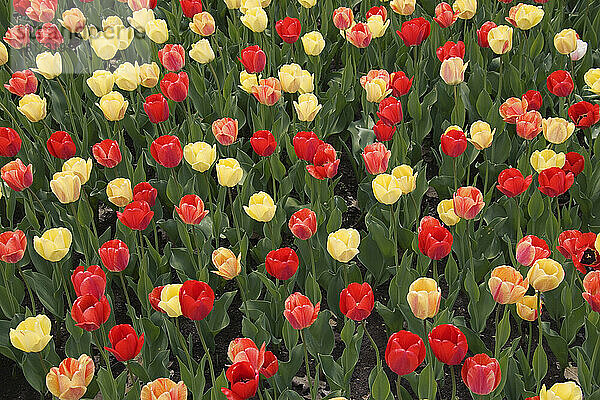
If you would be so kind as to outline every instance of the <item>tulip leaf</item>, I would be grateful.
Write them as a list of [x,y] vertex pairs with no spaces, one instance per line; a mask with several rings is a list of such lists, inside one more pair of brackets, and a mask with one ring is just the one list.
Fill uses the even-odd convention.
[[548,362],[547,357],[542,345],[538,344],[534,353],[532,361],[533,370],[534,376],[537,380],[541,380],[546,375],[548,367]]
[[418,388],[419,399],[436,399],[437,385],[433,369],[431,363],[428,363],[426,367],[423,369],[419,375]]

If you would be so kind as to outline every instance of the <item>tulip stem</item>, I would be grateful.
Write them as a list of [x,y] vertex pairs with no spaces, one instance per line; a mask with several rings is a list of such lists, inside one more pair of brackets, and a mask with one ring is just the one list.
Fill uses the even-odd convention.
[[498,104],[499,105],[500,105],[501,99],[502,83],[502,67],[503,65],[502,60],[502,56],[499,56],[499,79],[497,96],[496,100]]
[[178,317],[175,317],[175,322],[176,328],[181,345],[183,347],[186,357],[189,370],[193,372],[194,370],[190,353],[188,347],[187,342],[180,328],[179,321]]
[[[120,280],[124,294],[126,299],[127,305],[128,306],[127,313],[129,313],[130,309],[133,310],[133,308],[131,304],[125,281],[123,277],[123,272],[118,273]],[[133,321],[133,317],[136,315],[131,315]]]
[[498,337],[499,335],[499,317],[501,305],[499,303],[496,305],[495,318],[495,328],[496,332],[495,337],[495,341],[494,358],[498,359],[499,347]]
[[401,384],[402,375],[398,375],[396,381],[396,391],[398,400],[400,400],[402,399],[401,392],[402,385]]
[[303,334],[304,329],[300,329],[302,330],[299,330],[300,337],[302,341],[305,361],[306,373],[307,379],[309,386],[312,400],[316,400],[316,399],[313,388],[311,375],[310,374],[309,360],[307,348],[305,339],[304,338],[304,332]]
[[314,256],[314,250],[312,235],[309,239],[310,255],[311,259],[312,273],[316,283],[317,280],[316,269],[316,266]]
[[364,319],[362,322],[362,324],[365,332],[370,341],[373,348],[375,352],[377,365],[377,366],[378,371],[381,367],[381,363],[379,350],[374,340],[369,332],[368,333],[366,322]]
[[449,365],[451,374],[452,384],[451,400],[454,400],[456,397],[456,389],[457,387],[456,382],[455,369],[454,365]]
[[472,246],[470,238],[470,234],[469,227],[471,226],[470,221],[471,220],[467,220],[466,223],[466,238],[468,247],[470,262],[470,268],[473,275],[473,279],[475,277],[474,272],[475,274],[474,267],[474,262],[473,257]]
[[456,192],[458,188],[457,183],[457,175],[456,171],[457,167],[456,168],[457,161],[457,157],[453,157],[453,171],[454,187],[454,191]]
[[[600,338],[596,337],[596,341],[593,352],[590,367],[590,371],[592,376],[596,376],[594,374],[596,362],[599,350],[600,350]],[[596,335],[591,335],[587,337],[592,337]]]
[[231,193],[232,189],[230,189],[226,192],[228,192],[229,201],[231,206],[231,210],[234,222],[237,237],[238,243],[238,248],[241,254],[241,246],[242,248],[241,237],[239,227],[235,211],[233,198]]
[[12,293],[11,286],[8,279],[8,263],[5,262],[3,268],[2,275],[3,273],[4,282],[6,287],[5,288],[7,292],[9,299],[10,304],[14,307],[13,310],[16,314],[19,310],[19,304],[16,303],[16,299],[13,295]]
[[437,260],[433,259],[432,262],[432,271],[433,279],[437,282],[439,277],[438,272],[437,264]]
[[214,68],[210,62],[207,64],[210,70],[214,77],[217,88],[220,94],[221,92],[221,88],[218,77]]
[[248,314],[248,318],[250,321],[249,311],[246,294],[243,288],[239,274],[236,278],[237,283],[240,291],[240,295],[242,299],[247,316]]
[[63,288],[66,294],[69,308],[70,308],[73,303],[71,297],[70,291],[65,278],[64,279],[63,266],[64,261],[63,261],[58,264],[58,273],[59,273]]
[[34,297],[33,292],[23,273],[21,266],[17,263],[16,263],[19,273],[24,282],[26,289],[27,289],[30,300],[32,306],[32,310],[34,315],[37,315],[35,301]]
[[561,230],[561,218],[559,201],[558,196],[556,198],[555,196],[556,202],[557,219],[558,225],[558,232],[562,231]]
[[73,116],[73,110],[69,96],[67,94],[63,84],[60,78],[58,77],[57,76],[57,81],[66,100],[72,128],[72,132],[74,133],[76,132],[76,128]]
[[392,239],[394,243],[394,254],[395,266],[397,270],[399,266],[399,261],[397,245],[397,220],[395,211],[394,206],[393,204],[390,205],[391,213],[392,237]]
[[77,210],[74,202],[73,201],[70,205],[71,211],[73,216],[75,220],[75,224],[77,228],[77,231],[80,237],[82,251],[84,256],[85,261],[89,266],[88,250],[87,245],[88,243],[81,229],[81,226],[77,218]]
[[[115,384],[116,382],[113,376],[112,369],[110,364],[110,360],[106,350],[102,345],[104,336],[106,338],[106,333],[103,324],[100,327],[100,333],[98,329],[94,331],[95,335],[96,346],[101,354],[103,358],[107,368],[107,370],[111,378],[111,386],[114,394],[116,395],[117,391]],[[101,339],[102,336],[102,341]],[[105,396],[108,397],[110,396]]]
[[50,222],[50,217],[42,203],[32,189],[30,188],[27,192],[28,198],[30,203],[33,210],[35,210],[34,205],[34,203],[32,197],[33,196],[39,204],[44,214],[44,221],[45,223]]
[[[541,308],[541,293],[540,291],[536,291],[537,299],[538,327],[539,329],[538,348],[541,351],[543,351],[543,337],[542,326],[541,315],[542,317]],[[536,386],[536,392],[539,393],[541,385],[541,378],[538,378]]]
[[202,331],[200,324],[200,321],[195,321],[196,328],[203,348],[207,357],[209,365],[211,380],[212,390],[214,390],[215,377],[215,373],[212,358],[211,356],[205,340],[203,336]]

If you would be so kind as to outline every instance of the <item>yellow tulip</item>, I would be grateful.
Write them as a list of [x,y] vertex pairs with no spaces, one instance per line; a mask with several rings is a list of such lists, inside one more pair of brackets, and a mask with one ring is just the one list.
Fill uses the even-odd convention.
[[239,9],[241,6],[241,0],[224,0],[228,9]]
[[[531,296],[527,295],[523,296],[520,300],[517,301],[516,306],[517,314],[524,320],[531,321],[535,321],[538,316],[538,298],[537,294]],[[540,309],[543,304],[543,302],[540,302]]]
[[90,44],[96,55],[100,58],[104,60],[111,60],[116,54],[119,49],[119,38],[114,35],[107,35],[103,32],[100,32],[94,35],[90,35],[89,40],[90,40]]
[[488,40],[490,47],[494,53],[501,55],[506,53],[512,49],[513,33],[513,28],[505,25],[501,25],[491,29],[488,34]]
[[550,149],[545,149],[541,151],[537,150],[533,152],[530,158],[530,162],[535,171],[539,173],[540,172],[546,169],[554,167],[562,168],[565,164],[566,158],[565,154],[561,152],[557,153]]
[[521,4],[517,10],[514,19],[518,28],[524,30],[528,30],[532,28],[540,23],[544,16],[543,8],[528,4]]
[[388,89],[388,83],[384,79],[380,78],[375,78],[365,83],[364,88],[366,92],[366,97],[367,101],[372,102],[379,103],[391,93],[393,89]]
[[65,10],[62,14],[62,19],[59,19],[60,24],[71,33],[79,33],[83,31],[87,22],[86,18],[80,9],[76,8],[70,8],[72,9]]
[[534,289],[541,292],[549,291],[555,289],[563,281],[565,274],[564,270],[561,264],[554,260],[550,259],[539,259],[531,266],[527,274],[527,278]]
[[582,400],[583,396],[581,388],[576,384],[578,383],[571,381],[560,383],[555,383],[550,389],[546,389],[546,385],[542,385],[539,397],[540,400]]
[[557,117],[555,118],[547,118],[542,120],[542,124],[543,134],[546,140],[554,144],[560,144],[566,141],[573,133],[575,129],[575,124],[562,118]]
[[58,172],[54,174],[50,184],[51,189],[61,203],[65,204],[74,202],[79,199],[82,184],[78,175],[72,171],[65,171],[61,172]]
[[529,282],[528,279],[523,280],[522,276],[515,268],[505,265],[495,267],[488,282],[488,286],[495,301],[501,304],[513,304],[520,300],[525,294],[529,286]]
[[46,117],[46,113],[47,101],[36,94],[28,94],[19,99],[19,104],[17,108],[29,121],[34,122],[38,122]]
[[157,85],[159,80],[160,72],[159,66],[154,62],[148,63],[143,64],[139,67],[140,81],[141,86],[148,88],[152,88]]
[[596,238],[595,245],[595,247],[596,251],[600,253],[600,234],[598,234]]
[[25,352],[39,352],[43,350],[52,338],[50,334],[51,328],[51,320],[45,315],[38,314],[37,316],[28,317],[17,325],[16,329],[10,329],[9,335],[11,344],[16,348]]
[[449,226],[452,226],[456,224],[460,221],[460,217],[458,217],[454,211],[454,204],[453,199],[444,199],[446,200],[441,200],[438,204],[437,208],[437,212],[439,216],[443,223]]
[[217,163],[216,168],[217,173],[218,183],[222,186],[232,187],[238,184],[241,180],[243,176],[243,171],[239,163],[236,159],[232,158],[225,158],[227,159],[222,159]]
[[53,79],[58,76],[62,73],[62,59],[60,53],[55,53],[54,55],[50,52],[46,51],[46,52],[41,53],[36,56],[36,68],[31,69],[35,72],[39,73],[47,79]]
[[215,31],[215,21],[213,17],[210,13],[206,12],[201,12],[194,15],[193,21],[189,23],[189,28],[195,33],[202,36],[208,36],[212,35]]
[[302,70],[298,78],[299,82],[300,82],[298,90],[299,94],[310,93],[314,91],[314,74],[312,74],[308,71],[306,70]]
[[109,16],[103,19],[101,23],[102,23],[102,29],[105,31],[109,29],[109,28],[113,28],[117,26],[122,26],[124,25],[121,19],[117,16],[113,15],[114,16]]
[[243,206],[245,212],[253,219],[260,222],[268,222],[274,217],[276,210],[276,206],[271,196],[263,191],[254,194],[250,197],[248,206]]
[[298,1],[302,7],[307,8],[311,8],[316,5],[317,1],[318,0],[298,0]]
[[229,249],[221,247],[213,251],[212,256],[212,260],[213,264],[217,270],[212,272],[222,277],[227,280],[230,280],[238,276],[241,272],[241,263],[240,265],[241,253],[236,257],[234,253]]
[[390,205],[396,203],[402,194],[399,181],[392,174],[383,173],[378,175],[373,179],[372,183],[372,187],[373,193],[375,197],[379,202],[383,204]]
[[372,38],[377,38],[382,37],[385,33],[391,22],[390,18],[384,22],[382,15],[373,15],[367,19],[367,25],[372,34]]
[[577,49],[577,34],[575,30],[571,29],[564,29],[555,35],[553,40],[556,50],[561,54],[567,55],[571,53]]
[[72,172],[79,176],[82,185],[86,183],[89,180],[93,164],[91,158],[87,160],[77,157],[73,157],[68,160],[64,162],[62,169],[63,172],[71,171]]
[[216,159],[216,145],[211,145],[201,141],[190,143],[185,146],[183,150],[185,161],[195,170],[201,172],[207,171],[212,165]]
[[98,105],[103,112],[105,117],[109,121],[116,121],[120,120],[124,118],[125,112],[128,106],[128,102],[124,98],[119,92],[112,91],[102,97]]
[[145,27],[147,23],[155,19],[155,15],[152,9],[143,8],[133,12],[133,16],[127,18],[129,24],[139,32],[141,33],[145,33]]
[[41,237],[35,236],[33,242],[35,251],[43,258],[52,262],[57,262],[64,258],[69,251],[72,241],[72,235],[69,229],[60,227],[62,228],[52,228],[45,231]]
[[467,20],[472,18],[475,14],[477,9],[477,0],[456,0],[452,7],[454,12],[458,13],[458,18]]
[[414,12],[416,4],[416,0],[391,0],[390,6],[395,13],[402,15],[410,15]]
[[88,86],[97,97],[101,97],[110,92],[111,92],[114,86],[114,77],[112,73],[108,71],[104,70],[95,70],[91,77],[86,80]]
[[409,291],[407,295],[407,301],[415,317],[420,319],[433,318],[438,312],[441,299],[441,290],[435,280],[430,278],[423,277],[414,281],[409,287]]
[[253,87],[258,86],[258,78],[256,74],[249,74],[244,70],[240,72],[240,87],[245,91],[248,93],[251,93]]
[[260,0],[241,0],[241,4],[239,8],[240,12],[243,14],[247,13],[248,10],[254,8],[258,7],[259,8],[263,8]]
[[442,62],[440,69],[440,76],[446,84],[451,85],[457,85],[464,81],[464,73],[468,66],[468,62],[464,63],[463,59],[459,57],[450,57]]
[[109,201],[118,207],[124,207],[132,201],[133,197],[131,182],[128,178],[116,178],[109,182],[106,188],[106,193]]
[[482,150],[487,148],[491,146],[493,140],[495,129],[492,131],[490,126],[487,122],[479,120],[475,122],[471,125],[469,133],[470,135],[469,142],[472,143],[477,150]]
[[301,68],[298,64],[292,63],[294,64],[286,64],[281,66],[279,70],[278,75],[281,85],[283,92],[294,93],[298,91],[300,84],[299,76],[303,73]]
[[320,54],[323,50],[325,46],[325,41],[321,33],[317,31],[313,31],[305,34],[301,38],[304,50],[306,54],[312,56],[316,56]]
[[346,263],[356,256],[359,252],[360,238],[359,232],[354,228],[346,229],[343,228],[333,232],[328,235],[327,246],[328,253],[336,260],[342,263]]
[[317,97],[312,93],[304,93],[299,96],[297,102],[295,101],[293,102],[299,121],[313,121],[317,113],[321,110],[322,106],[318,101]]
[[240,17],[242,23],[248,28],[254,32],[258,33],[262,32],[266,29],[268,21],[267,15],[263,8],[259,7],[253,7]]
[[157,306],[164,311],[170,317],[176,318],[182,315],[181,307],[179,299],[179,291],[183,284],[169,284],[164,286],[163,290],[161,292],[160,301]]
[[402,194],[406,194],[410,193],[415,190],[416,186],[416,181],[417,175],[410,166],[404,164],[394,168],[392,171],[392,175],[398,180],[399,184]]
[[168,40],[169,34],[167,24],[165,20],[159,19],[155,19],[148,22],[147,23],[144,28],[147,36],[154,42],[158,44],[162,44]]
[[0,42],[0,66],[1,66],[7,63],[9,59],[8,50],[4,43]]
[[105,28],[105,35],[110,38],[116,38],[118,50],[124,50],[128,48],[132,41],[134,36],[134,31],[132,27],[127,28],[121,24],[116,25]]
[[591,91],[597,94],[600,94],[600,68],[592,68],[587,71],[584,75],[584,80],[586,84],[587,84]]
[[209,41],[206,39],[202,39],[197,42],[193,44],[191,49],[189,52],[190,57],[197,62],[201,64],[205,64],[210,62],[215,59],[215,54],[211,46]]
[[129,62],[125,62],[118,67],[113,74],[115,82],[120,89],[127,91],[135,91],[141,82],[139,66],[136,61],[135,66]]

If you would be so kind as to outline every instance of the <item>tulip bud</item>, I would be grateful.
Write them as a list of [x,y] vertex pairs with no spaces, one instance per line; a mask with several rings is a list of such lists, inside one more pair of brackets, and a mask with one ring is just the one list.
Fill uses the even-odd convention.
[[505,25],[501,25],[491,29],[487,35],[487,39],[490,47],[494,53],[501,55],[506,53],[512,49],[512,42],[513,28]]
[[333,13],[333,22],[335,27],[340,30],[344,31],[350,27],[354,21],[354,16],[351,8],[345,7],[340,7],[335,9]]
[[409,331],[401,330],[391,335],[388,340],[385,352],[385,361],[392,371],[400,376],[410,374],[424,361],[426,353],[426,348],[422,339],[417,335]]
[[186,72],[182,72],[176,73],[170,72],[164,76],[160,83],[161,90],[166,97],[171,100],[177,102],[181,102],[187,98],[189,87],[189,78]]
[[373,37],[368,25],[363,23],[357,23],[347,30],[345,34],[346,39],[357,48],[366,48],[370,43]]
[[5,157],[12,157],[16,155],[21,149],[22,141],[18,133],[12,128],[0,127],[0,156]]
[[492,131],[490,126],[487,122],[481,121],[476,121],[471,125],[469,133],[471,137],[467,140],[473,144],[476,149],[480,151],[487,148],[491,146],[495,131],[496,130]]
[[442,2],[437,5],[435,9],[435,14],[434,21],[436,21],[441,28],[446,28],[454,24],[454,23],[458,17],[458,13],[455,13],[450,5],[446,2]]
[[34,352],[41,352],[46,346],[52,338],[50,334],[51,328],[51,320],[45,315],[40,315],[29,317],[19,323],[15,329],[10,329],[9,335],[11,344],[16,348],[27,353]]
[[301,67],[297,64],[285,64],[280,67],[278,74],[279,80],[281,84],[282,90],[289,93],[294,93],[298,91],[300,84],[300,82],[298,78],[302,71]]
[[564,29],[555,35],[553,40],[556,50],[561,54],[569,54],[573,52],[577,49],[577,34],[575,30],[571,29]]
[[497,388],[501,380],[501,371],[499,362],[494,358],[492,358],[486,354],[482,353],[466,359],[461,370],[462,379],[466,386],[474,393],[480,395],[487,395]]
[[339,307],[341,312],[350,319],[356,321],[361,321],[367,318],[372,312],[374,305],[374,295],[371,286],[367,283],[360,284],[355,282],[353,282],[343,289],[340,295]]
[[554,260],[546,258],[537,260],[528,271],[527,278],[532,286],[536,291],[543,292],[549,291],[555,289],[563,281],[565,273],[561,264]]
[[245,48],[241,51],[241,56],[239,60],[243,65],[247,73],[252,74],[262,72],[265,67],[266,63],[266,56],[263,50],[259,46],[255,45],[253,46],[249,46]]
[[169,34],[167,24],[165,20],[159,19],[154,19],[147,22],[144,29],[148,38],[149,38],[154,42],[158,44],[162,44],[168,40]]
[[27,188],[33,183],[32,164],[25,166],[21,160],[17,158],[17,159],[6,164],[0,169],[1,178],[10,188],[16,191],[22,191]]
[[63,27],[72,33],[79,33],[83,31],[85,27],[86,23],[86,18],[80,9],[76,8],[72,8],[68,10],[65,10],[62,14],[62,20],[59,21]]
[[289,221],[288,226],[293,235],[299,239],[306,240],[313,236],[317,229],[317,225],[316,216],[315,212],[307,208],[305,208],[295,212],[291,217]]
[[543,134],[547,141],[554,144],[560,144],[566,141],[573,133],[575,129],[575,125],[573,122],[569,122],[562,118],[555,117],[557,118],[547,118],[542,121]]
[[201,172],[207,171],[212,165],[216,159],[216,145],[211,146],[204,142],[198,141],[200,142],[190,143],[185,146],[183,150],[184,158],[194,170]]
[[36,94],[28,94],[19,99],[19,104],[17,108],[29,121],[34,122],[38,122],[46,117],[46,112],[47,101]]
[[80,179],[82,185],[86,183],[89,179],[91,173],[92,165],[92,159],[85,160],[81,158],[77,157],[73,157],[68,160],[63,164],[62,171],[65,172],[70,171],[75,173]]
[[449,126],[446,130],[441,136],[441,146],[442,152],[448,156],[453,157],[457,157],[464,153],[466,149],[467,145],[467,141],[466,136],[460,127],[454,126]]
[[310,56],[318,56],[323,50],[325,46],[325,41],[321,33],[317,31],[312,31],[302,36],[302,42],[305,53]]
[[307,328],[313,324],[317,319],[320,308],[320,302],[313,306],[313,305],[309,298],[298,292],[294,292],[285,300],[284,307],[284,316],[293,328],[298,330]]
[[441,291],[438,286],[436,281],[430,278],[423,277],[416,280],[410,285],[408,294],[407,295],[407,301],[415,317],[420,319],[433,318],[438,312],[441,299]]
[[524,98],[520,98],[512,97],[506,100],[499,108],[499,112],[503,119],[507,123],[512,124],[516,123],[518,117],[526,113],[528,109],[528,102],[524,95]]
[[273,135],[270,131],[266,130],[260,130],[255,132],[250,139],[250,143],[255,153],[262,157],[267,157],[273,154],[276,148],[277,143]]
[[455,214],[464,219],[473,219],[481,210],[484,207],[483,196],[480,190],[472,186],[458,188],[453,197]]
[[293,102],[299,121],[313,121],[317,113],[321,110],[322,106],[318,101],[317,97],[311,93],[307,93],[299,95],[297,103],[296,101]]
[[236,159],[229,158],[219,160],[216,167],[217,172],[217,176],[219,185],[228,187],[232,187],[238,184],[241,180],[243,176],[243,171],[239,163]]
[[458,57],[452,57],[443,61],[440,68],[440,75],[446,84],[451,85],[457,85],[464,81],[464,73],[468,65],[468,61],[465,65],[462,58]]
[[141,86],[148,88],[152,88],[155,87],[159,80],[160,72],[159,66],[154,62],[142,64],[139,68],[140,82]]
[[454,206],[453,199],[444,199],[446,200],[441,200],[438,204],[437,208],[437,212],[439,217],[443,223],[449,226],[452,226],[456,224],[460,221],[460,217],[458,217],[454,211]]
[[88,86],[97,97],[101,97],[111,92],[114,86],[114,77],[112,73],[108,71],[102,70],[97,70],[93,72],[91,77],[86,80]]
[[108,121],[118,121],[123,119],[128,106],[129,102],[125,100],[122,94],[118,92],[112,91],[102,97],[97,105],[102,110],[105,117]]
[[212,35],[215,31],[215,21],[213,17],[210,13],[206,12],[201,12],[193,15],[193,21],[189,23],[189,27],[193,32],[202,36],[208,36]]
[[212,260],[213,264],[217,270],[211,271],[227,280],[230,280],[238,276],[241,272],[241,266],[240,262],[241,258],[241,253],[236,257],[234,253],[229,249],[221,247],[213,251],[212,256]]
[[281,85],[278,79],[273,77],[265,79],[260,79],[257,86],[252,87],[252,93],[257,100],[262,104],[269,106],[271,106],[277,103],[281,97]]
[[129,62],[125,62],[118,67],[113,74],[115,82],[120,89],[127,91],[132,91],[136,89],[139,85],[141,81],[139,66],[136,61],[135,66]]
[[346,263],[356,256],[359,252],[360,239],[360,235],[358,231],[354,229],[342,229],[332,232],[328,235],[327,244],[327,250],[331,257],[342,263]]
[[71,203],[78,200],[80,196],[81,185],[82,185],[78,175],[71,171],[67,171],[65,172],[58,172],[53,175],[53,178],[50,182],[50,186],[52,191],[56,196],[60,202],[64,204]]
[[167,378],[160,378],[146,384],[141,391],[141,400],[153,400],[167,397],[171,399],[180,400],[185,400],[187,397],[188,390],[183,381],[176,383]]
[[180,201],[179,206],[175,206],[175,210],[181,219],[185,224],[196,225],[200,223],[209,212],[204,209],[204,204],[200,197],[196,195],[191,194],[183,196]]
[[155,15],[152,9],[143,8],[136,11],[134,11],[132,17],[128,17],[127,20],[130,25],[140,33],[145,33],[145,28],[147,24],[155,19]]
[[297,271],[299,264],[299,260],[298,256],[294,250],[288,247],[270,251],[267,255],[265,261],[265,268],[268,274],[280,280],[284,281],[291,278]]
[[475,15],[477,7],[477,0],[456,0],[453,4],[453,10],[458,14],[458,18],[467,20],[472,18]]
[[114,239],[106,242],[99,248],[98,253],[105,268],[112,272],[122,272],[128,265],[130,256],[128,247],[122,240]]
[[370,174],[375,175],[380,174],[386,172],[388,165],[389,160],[391,156],[391,151],[387,149],[383,143],[377,142],[366,146],[362,154],[363,159],[365,163],[365,167]]
[[33,242],[35,251],[43,258],[51,262],[57,262],[63,259],[69,251],[72,241],[72,233],[66,228],[53,228],[45,231],[41,237],[35,236]]
[[130,180],[126,178],[116,178],[109,182],[106,188],[106,193],[109,201],[118,207],[124,207],[128,204],[133,200],[133,194]]
[[364,85],[367,101],[379,103],[389,95],[392,91],[392,89],[389,89],[389,82],[387,82],[381,78],[376,78],[366,82]]
[[191,49],[189,52],[190,57],[197,62],[201,64],[205,64],[210,62],[215,59],[215,54],[211,46],[209,41],[206,39],[202,39],[197,42],[193,44]]
[[182,284],[169,284],[165,285],[161,292],[160,301],[158,305],[168,316],[174,318],[178,317],[182,315],[181,306],[179,299],[179,294]]
[[242,23],[248,28],[254,32],[258,33],[262,32],[266,29],[267,25],[268,19],[267,15],[263,8],[259,7],[254,7],[247,10],[240,18]]

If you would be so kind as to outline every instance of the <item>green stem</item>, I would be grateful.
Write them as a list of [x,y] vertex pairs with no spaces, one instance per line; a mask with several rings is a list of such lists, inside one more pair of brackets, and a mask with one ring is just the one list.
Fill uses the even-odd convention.
[[50,222],[49,215],[46,210],[43,204],[30,187],[27,192],[28,198],[32,208],[32,210],[35,210],[34,205],[33,207],[34,203],[32,197],[38,202],[44,214],[44,223]]
[[[201,256],[201,251],[198,242],[197,232],[194,226],[192,224],[191,229],[194,242],[194,246],[192,247],[198,247],[197,260],[197,265],[198,271],[201,267],[202,269]],[[192,252],[195,252],[195,249],[192,249]]]
[[[121,273],[118,273],[122,287],[126,300],[128,306],[127,313],[134,309],[133,308],[131,304],[130,299],[125,281],[123,276],[123,272],[119,272]],[[133,318],[134,316],[135,315],[130,316]]]
[[474,279],[474,263],[472,250],[472,246],[470,238],[470,234],[469,227],[472,225],[468,219],[466,222],[466,238],[468,246],[469,255],[470,261],[470,268]]
[[183,349],[186,356],[188,367],[190,371],[194,371],[190,352],[189,351],[187,343],[183,334],[180,328],[179,321],[178,317],[175,317],[175,323],[178,336],[181,345]]
[[245,310],[249,320],[250,320],[249,310],[247,300],[246,293],[243,288],[239,275],[236,278],[237,283],[240,290],[240,294],[244,305],[244,308]]
[[5,262],[2,269],[3,279],[4,277],[5,288],[7,292],[11,306],[11,307],[16,314],[19,310],[19,306],[16,301],[16,298],[12,295],[11,285],[9,281],[8,274],[8,263]]
[[[541,308],[541,293],[538,291],[536,291],[537,297],[538,326],[539,332],[538,343],[538,347],[540,351],[543,351],[543,337],[542,326],[541,315],[542,317]],[[537,380],[536,387],[536,392],[539,393],[541,385],[541,377]]]
[[111,378],[111,387],[115,396],[117,391],[115,384],[116,382],[113,376],[112,370],[108,353],[103,347],[104,337],[106,337],[106,333],[103,325],[101,325],[99,330],[94,330],[95,336],[96,346],[101,354],[103,358],[107,368],[107,370]]
[[393,203],[392,205],[390,205],[391,212],[391,216],[392,234],[394,245],[394,257],[396,270],[398,270],[399,266],[399,259],[397,245],[397,219]]
[[155,221],[153,220],[152,219],[153,230],[155,246],[156,251],[158,252],[159,250],[159,245],[157,229],[157,225]]
[[76,128],[73,116],[73,111],[70,99],[67,95],[66,91],[60,78],[57,78],[57,82],[58,82],[64,97],[66,99],[68,110],[71,122],[72,132],[74,133],[76,132]]
[[310,373],[309,360],[307,348],[306,343],[304,338],[303,329],[299,330],[300,337],[302,341],[303,347],[304,356],[305,360],[306,374],[311,394],[311,400],[316,400],[316,397],[313,389],[312,380]]
[[312,236],[309,240],[310,253],[312,270],[313,277],[317,282],[316,267],[314,256],[314,252],[313,241]]
[[195,321],[196,326],[198,334],[200,338],[201,343],[206,355],[208,360],[211,378],[211,385],[213,390],[214,390],[215,378],[215,373],[212,358],[209,350],[206,344],[206,342],[203,336],[201,327],[200,326],[200,321]]
[[80,238],[82,250],[86,264],[90,265],[89,264],[88,249],[87,243],[88,244],[86,236],[85,237],[83,233],[81,227],[77,218],[77,210],[74,202],[73,202],[69,204],[69,205],[71,209],[71,212],[75,221],[76,228]]
[[17,268],[20,275],[23,280],[27,290],[30,300],[32,306],[32,310],[34,315],[37,315],[35,301],[34,297],[33,292],[24,275],[21,267],[17,262],[16,264]]
[[495,332],[496,330],[495,339],[494,356],[497,360],[498,357],[499,349],[498,335],[499,337],[499,317],[501,305],[498,303],[497,305],[496,303],[495,320]]
[[455,400],[456,398],[456,378],[455,374],[454,365],[449,365],[450,369],[452,382],[452,389],[451,400]]
[[241,240],[241,236],[239,226],[236,215],[235,211],[234,204],[230,188],[228,191],[227,189],[230,204],[231,206],[231,210],[234,222],[237,237],[239,249],[241,253],[241,247],[242,245]]
[[500,55],[499,60],[499,78],[498,89],[496,101],[497,102],[499,106],[501,101],[502,83],[503,85],[502,78],[502,69],[503,65],[502,58]]
[[432,271],[433,279],[437,282],[439,277],[438,272],[437,264],[437,260],[433,259],[435,260],[432,260],[433,265],[432,267]]
[[456,171],[457,169],[456,163],[457,165],[457,157],[453,157],[453,173],[454,187],[454,191],[456,192],[458,188],[457,183],[457,175]]
[[527,351],[527,355],[528,365],[531,365],[531,351],[532,345],[533,327],[533,323],[529,322],[528,323],[529,329],[528,340]]
[[63,289],[65,291],[67,298],[68,304],[69,309],[73,303],[72,300],[69,288],[65,279],[62,266],[64,262],[64,261],[58,263],[58,271],[60,279],[62,283]]
[[396,391],[398,400],[401,400],[401,387],[402,387],[401,383],[402,375],[398,375],[396,381]]
[[368,333],[366,322],[367,321],[363,320],[362,323],[364,330],[364,331],[369,339],[373,348],[375,352],[377,365],[377,367],[378,371],[381,367],[381,362],[380,357],[379,350],[376,344],[376,343],[369,332]]
[[214,77],[217,88],[219,93],[221,93],[221,88],[218,77],[214,68],[211,63],[208,63],[208,66],[210,70]]

